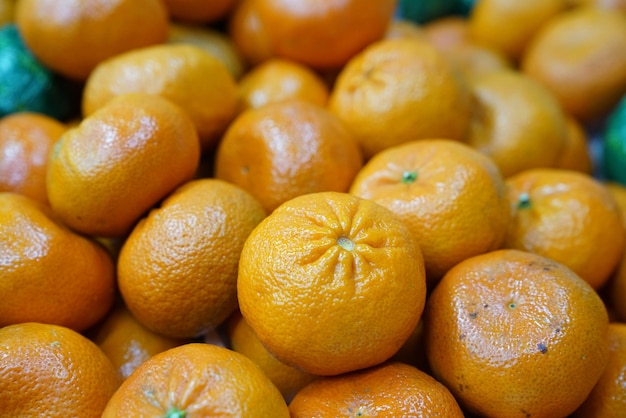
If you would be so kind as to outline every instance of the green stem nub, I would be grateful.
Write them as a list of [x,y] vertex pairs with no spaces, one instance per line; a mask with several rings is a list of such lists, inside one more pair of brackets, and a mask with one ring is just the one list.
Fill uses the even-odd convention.
[[530,207],[531,206],[531,202],[530,197],[528,193],[524,192],[525,193],[520,194],[517,205],[518,209],[525,209]]
[[187,414],[184,410],[181,410],[175,407],[171,407],[166,413],[164,417],[165,418],[185,418]]
[[407,184],[412,183],[417,179],[417,172],[415,171],[404,171],[402,175],[402,182]]

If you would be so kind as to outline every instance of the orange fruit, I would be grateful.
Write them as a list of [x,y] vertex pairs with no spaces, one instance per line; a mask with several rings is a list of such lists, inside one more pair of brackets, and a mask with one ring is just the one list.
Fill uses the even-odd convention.
[[125,380],[111,398],[104,411],[102,418],[150,416],[177,417],[187,416],[210,417],[208,416],[264,418],[268,417],[289,418],[288,408],[281,394],[255,363],[243,355],[219,346],[202,343],[190,343],[164,351],[150,358]]
[[172,43],[184,43],[194,45],[206,51],[222,62],[235,79],[241,78],[246,69],[246,65],[243,58],[232,40],[224,33],[218,30],[206,26],[178,23],[170,23],[167,42]]
[[522,251],[509,249],[491,252],[467,259],[453,267],[443,278],[429,297],[424,315],[426,350],[434,377],[446,385],[464,409],[480,416],[555,418],[568,416],[584,401],[602,374],[608,358],[608,314],[600,297],[587,283],[565,266],[543,256]]
[[335,375],[379,364],[394,355],[411,334],[420,319],[425,299],[426,287],[423,259],[418,244],[402,220],[386,208],[371,201],[344,193],[322,192],[296,197],[281,205],[256,227],[246,241],[241,254],[237,287],[241,313],[267,350],[284,363],[316,375]]
[[465,144],[445,139],[422,139],[389,148],[373,156],[358,173],[350,189],[350,193],[375,202],[389,209],[403,219],[417,240],[423,255],[428,280],[432,286],[449,268],[469,257],[500,248],[504,241],[510,215],[510,210],[503,178],[493,161],[478,151]]
[[443,51],[451,49],[463,44],[470,43],[469,29],[468,18],[456,15],[445,16],[431,20],[423,24],[422,28],[426,39],[434,45],[438,49]]
[[305,193],[328,191],[347,192],[354,177],[362,165],[362,158],[358,145],[343,123],[333,114],[322,107],[302,100],[290,100],[266,105],[257,109],[250,109],[237,117],[229,127],[218,147],[215,158],[215,176],[242,187],[256,197],[268,213],[287,200]]
[[525,171],[507,179],[508,194],[513,214],[513,218],[507,233],[505,247],[529,251],[548,257],[567,266],[590,284],[595,290],[603,286],[617,267],[624,249],[625,239],[622,216],[614,199],[599,181],[586,174],[575,171],[556,169],[535,169]]
[[160,43],[166,40],[169,17],[165,7],[161,0],[118,0],[93,2],[78,0],[21,0],[16,3],[16,23],[26,45],[39,61],[51,69],[73,79],[85,80],[96,65],[106,59],[130,50]]
[[626,321],[626,305],[624,302],[626,299],[626,251],[622,256],[616,270],[606,285],[607,286],[601,290],[606,290],[606,297],[607,303],[621,322]]
[[235,351],[244,355],[254,361],[272,381],[282,394],[287,402],[291,401],[295,394],[307,384],[311,382],[316,376],[285,364],[278,360],[263,346],[239,311],[236,311],[229,319],[227,325],[227,330],[231,348]]
[[173,19],[189,22],[202,23],[214,23],[228,16],[239,0],[213,0],[209,1],[203,0],[163,0],[170,15]]
[[101,236],[120,236],[130,231],[134,224],[145,212],[179,185],[192,178],[198,164],[200,153],[200,146],[196,131],[190,119],[184,111],[169,101],[158,96],[139,93],[130,93],[118,97],[96,112],[86,118],[75,128],[68,130],[57,142],[48,165],[47,180],[48,196],[52,207],[66,224],[83,233]]
[[593,7],[579,7],[555,17],[538,33],[524,55],[521,65],[521,70],[542,84],[553,93],[567,113],[586,123],[602,118],[614,107],[626,91],[626,14],[614,12]]
[[49,154],[54,144],[66,129],[65,125],[55,119],[43,114],[27,112],[18,112],[0,119],[0,192],[10,191],[22,194],[43,203],[48,203],[45,178]]
[[106,314],[112,305],[115,293],[114,265],[108,253],[98,244],[69,230],[61,224],[47,206],[19,194],[4,192],[0,194],[0,246],[2,253],[0,268],[0,296],[4,300],[0,306],[0,327],[23,322],[45,322],[64,326],[81,331],[96,323]]
[[107,402],[117,388],[119,384],[114,368],[108,359],[94,343],[82,335],[66,327],[30,322],[0,327],[0,415],[7,417],[77,416],[99,418]]
[[481,77],[487,74],[504,70],[510,70],[514,69],[513,64],[506,56],[491,48],[475,43],[467,42],[469,43],[460,44],[442,52],[451,63],[454,68],[467,80],[471,83],[473,79]]
[[228,34],[239,51],[249,65],[255,65],[275,55],[270,44],[265,25],[260,21],[255,0],[240,0],[232,13],[227,26],[227,30]]
[[554,17],[559,15],[565,11],[568,5],[568,0],[529,0],[522,2],[512,2],[508,0],[480,0],[474,5],[468,19],[468,27],[469,37],[479,43],[498,50],[514,61],[518,61],[524,54],[529,44],[546,23]]
[[582,405],[581,405],[571,417],[588,418],[617,418],[623,415],[626,410],[626,393],[623,382],[626,380],[626,324],[622,323],[611,323],[608,328],[609,338],[608,346],[609,348],[609,358],[603,373],[590,394]]
[[95,342],[98,346],[111,361],[117,372],[118,377],[122,380],[126,379],[137,367],[155,354],[180,345],[189,341],[165,337],[150,330],[137,321],[122,303],[118,303],[115,307],[103,320],[97,327],[90,339]]
[[198,337],[219,325],[237,308],[236,284],[239,255],[246,239],[255,226],[266,216],[259,202],[248,193],[236,186],[217,179],[198,179],[187,183],[178,188],[136,225],[122,247],[118,263],[118,283],[121,294],[129,310],[137,320],[148,328],[162,335],[178,338]]
[[604,185],[615,200],[616,204],[617,204],[619,209],[622,214],[622,218],[626,227],[626,185],[616,182],[611,181],[607,181],[603,183]]
[[427,41],[415,39],[388,39],[374,43],[356,56],[342,69],[331,92],[328,105],[329,109],[343,120],[356,137],[367,159],[385,148],[421,138],[446,138],[460,140],[464,138],[470,121],[470,97],[468,89],[457,75],[443,54]]
[[586,5],[603,9],[619,12],[626,12],[626,0],[576,0],[577,5]]
[[563,149],[555,164],[555,168],[565,169],[579,171],[588,174],[593,174],[593,161],[591,153],[588,135],[581,123],[573,117],[566,115],[566,125],[567,129]]
[[548,90],[531,78],[519,72],[504,70],[490,73],[473,80],[472,87],[475,99],[475,104],[467,141],[472,146],[492,158],[504,176],[508,177],[526,169],[541,167],[554,167],[562,154],[567,133],[566,117],[557,100]]
[[341,68],[349,59],[371,43],[382,39],[393,16],[396,4],[396,0],[373,0],[365,2],[357,0],[254,0],[259,19],[265,29],[271,49],[278,56],[296,61],[311,67],[320,69]]
[[15,6],[16,0],[2,0],[0,3],[0,25],[8,24],[14,22],[15,16]]
[[223,63],[199,47],[187,44],[164,44],[127,52],[116,56],[98,65],[88,79],[83,93],[82,106],[84,116],[89,116],[116,96],[127,93],[140,92],[161,96],[180,106],[190,117],[197,129],[203,150],[207,150],[215,145],[235,114],[237,102],[237,88],[233,77]]
[[384,39],[404,38],[414,38],[423,39],[425,35],[422,27],[418,24],[411,20],[394,18],[388,25],[387,30],[384,36]]
[[356,371],[338,376],[324,377],[309,384],[298,393],[289,406],[292,417],[321,417],[414,416],[464,418],[462,410],[448,389],[429,375],[412,366],[398,362],[392,362],[364,370]]
[[246,73],[238,83],[239,91],[239,112],[251,108],[257,108],[267,104],[290,99],[299,99],[313,103],[322,107],[326,105],[329,94],[329,88],[318,74],[306,66],[289,60],[274,58],[261,63]]

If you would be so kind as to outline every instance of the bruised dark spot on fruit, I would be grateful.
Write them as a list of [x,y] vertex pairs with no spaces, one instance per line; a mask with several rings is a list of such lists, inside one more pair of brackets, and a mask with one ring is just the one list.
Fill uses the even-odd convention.
[[459,384],[458,387],[460,392],[463,392],[464,390],[464,386],[463,384]]
[[477,317],[478,313],[477,312],[473,312],[469,314],[469,315],[471,319],[475,319]]
[[548,349],[546,345],[542,343],[538,343],[537,346],[538,350],[543,354],[546,354],[548,351]]
[[519,196],[517,205],[518,209],[525,209],[530,207],[531,205],[530,197],[528,193],[523,193]]
[[489,307],[489,305],[488,304],[484,304],[483,307],[484,309],[485,307],[485,309]]
[[402,182],[406,184],[409,184],[414,182],[417,178],[417,172],[415,171],[404,171],[402,175]]
[[459,339],[461,340],[465,339],[466,335],[467,334],[463,333],[461,335],[460,333]]
[[531,417],[531,413],[523,409],[519,410],[523,413],[526,418],[530,418]]
[[242,173],[244,174],[248,174],[249,172],[249,167],[247,166],[243,166],[241,169]]

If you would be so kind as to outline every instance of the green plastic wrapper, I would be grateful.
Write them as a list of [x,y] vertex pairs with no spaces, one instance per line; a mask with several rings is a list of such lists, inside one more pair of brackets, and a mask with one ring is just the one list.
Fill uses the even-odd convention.
[[17,27],[13,24],[6,24],[0,28],[0,118],[13,113],[28,111],[42,113],[59,120],[63,120],[72,116],[76,109],[76,91],[77,87],[45,67],[38,61],[25,45],[19,34]]

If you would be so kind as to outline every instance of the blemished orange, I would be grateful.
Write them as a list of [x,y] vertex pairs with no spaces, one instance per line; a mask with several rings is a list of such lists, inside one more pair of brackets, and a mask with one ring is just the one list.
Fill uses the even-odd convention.
[[213,0],[209,1],[203,0],[163,0],[168,11],[171,17],[176,20],[202,24],[211,23],[215,23],[227,18],[237,4],[239,0]]
[[47,180],[48,198],[53,209],[67,225],[83,233],[98,236],[120,236],[128,233],[135,223],[145,212],[179,185],[192,178],[199,163],[200,155],[200,143],[194,126],[188,115],[180,108],[171,102],[158,96],[141,93],[130,93],[116,97],[99,110],[87,117],[76,127],[65,132],[55,146],[48,163]]
[[0,266],[0,296],[4,300],[0,307],[0,327],[23,322],[41,322],[62,325],[81,332],[103,318],[112,305],[115,295],[114,263],[106,250],[97,243],[67,229],[56,217],[47,206],[19,194],[3,191],[0,195],[0,247],[2,251],[2,262]]
[[240,79],[238,84],[239,96],[239,112],[251,108],[257,108],[267,104],[290,99],[299,99],[310,102],[322,107],[326,105],[329,94],[329,88],[319,75],[308,67],[290,60],[275,58],[269,59],[253,68]]
[[626,14],[597,8],[584,6],[575,8],[552,19],[536,36],[524,55],[521,64],[521,70],[541,83],[555,95],[566,112],[581,121],[588,123],[602,119],[618,102],[626,91]]
[[626,410],[626,390],[623,383],[626,379],[626,323],[611,323],[609,326],[609,339],[608,343],[609,351],[609,359],[603,373],[590,394],[585,401],[576,411],[572,416],[574,418],[618,418],[622,416]]
[[155,416],[166,417],[196,416],[201,417],[218,416],[226,418],[244,417],[257,418],[289,418],[289,412],[285,401],[279,391],[255,363],[243,355],[216,345],[201,343],[190,343],[167,350],[152,357],[145,362],[123,382],[111,398],[104,411],[102,418]]
[[250,66],[254,66],[275,55],[272,49],[264,24],[259,20],[257,8],[254,0],[240,0],[231,15],[227,27],[227,33],[241,54]]
[[241,54],[232,39],[228,37],[225,33],[211,27],[191,24],[177,23],[172,22],[169,27],[167,42],[172,43],[185,43],[194,45],[204,50],[212,55],[224,64],[234,78],[239,79],[246,70],[246,64]]
[[0,192],[10,191],[22,194],[43,203],[48,203],[45,178],[49,154],[54,144],[67,128],[64,124],[57,120],[43,114],[31,112],[17,112],[0,119]]
[[464,414],[456,400],[445,386],[426,373],[412,366],[399,362],[390,362],[378,366],[341,375],[321,378],[311,383],[301,390],[289,405],[292,418],[321,417],[368,417],[381,416],[396,417],[415,416],[463,418]]
[[184,184],[168,196],[159,207],[154,209],[136,225],[126,240],[121,250],[118,262],[118,286],[124,302],[134,317],[146,327],[162,335],[179,338],[198,337],[221,324],[237,307],[236,283],[239,256],[245,240],[258,223],[265,218],[265,212],[260,203],[250,194],[235,185],[219,180],[210,178],[193,180]]
[[568,0],[529,0],[521,2],[517,2],[506,0],[479,0],[473,8],[468,19],[468,28],[469,36],[476,42],[498,50],[514,61],[519,61],[537,33],[554,17],[564,12],[568,6]]
[[613,197],[600,182],[589,175],[572,170],[554,169],[534,169],[522,172],[507,179],[508,196],[513,214],[504,246],[508,248],[514,248],[539,254],[550,258],[565,265],[589,283],[594,289],[598,289],[604,285],[617,267],[624,250],[625,238],[622,215]]
[[453,266],[466,258],[500,248],[504,242],[510,218],[510,211],[504,180],[495,163],[488,157],[464,143],[443,139],[421,139],[386,149],[373,156],[358,173],[350,188],[350,193],[365,199],[369,199],[389,209],[403,219],[417,240],[423,255],[429,284],[433,285]]
[[9,417],[51,417],[74,416],[100,418],[106,404],[120,383],[116,375],[114,367],[106,356],[94,343],[84,336],[68,328],[60,326],[33,322],[26,322],[0,328],[0,416]]
[[518,250],[504,249],[469,258],[453,267],[443,278],[429,297],[424,315],[426,350],[434,377],[445,384],[466,411],[489,417],[552,418],[568,416],[585,400],[600,377],[608,361],[608,315],[602,300],[589,284],[565,266],[543,256]]
[[277,387],[287,402],[290,402],[297,392],[317,377],[316,376],[285,364],[278,360],[263,346],[239,311],[236,311],[229,319],[227,325],[227,332],[231,348],[235,351],[245,355],[256,363]]
[[566,125],[567,129],[563,149],[555,164],[555,168],[565,169],[579,171],[588,174],[592,174],[594,170],[588,135],[581,123],[576,119],[566,114]]
[[330,96],[328,106],[348,127],[355,136],[367,158],[386,148],[420,138],[447,138],[460,140],[464,138],[470,122],[471,103],[469,90],[442,53],[427,41],[414,38],[410,39],[387,39],[374,43],[349,61],[339,74]]
[[528,76],[514,70],[503,70],[486,74],[481,77],[473,79],[472,90],[475,98],[471,124],[467,138],[469,144],[493,159],[504,176],[508,177],[523,170],[540,167],[554,167],[563,152],[567,132],[566,117],[557,100],[546,88]]
[[388,359],[403,345],[417,325],[422,313],[426,294],[426,283],[423,259],[418,243],[402,220],[389,210],[374,202],[345,193],[321,192],[296,197],[281,205],[259,224],[247,239],[241,254],[237,287],[240,311],[263,345],[282,362],[315,375],[335,375],[379,364]]
[[397,0],[372,0],[365,2],[358,0],[254,0],[259,19],[265,29],[271,49],[277,56],[293,60],[317,69],[330,69],[341,68],[356,54],[371,43],[382,39],[393,16]]
[[125,379],[141,364],[154,355],[169,349],[183,344],[190,341],[179,339],[175,339],[163,336],[148,329],[135,319],[122,302],[118,303],[97,326],[89,337],[104,353],[110,360],[115,368],[120,381]]
[[168,99],[182,108],[189,116],[196,127],[203,150],[213,148],[235,115],[237,102],[237,88],[235,80],[224,64],[212,55],[199,47],[189,44],[169,43],[130,51],[116,56],[98,65],[87,80],[82,96],[82,110],[84,116],[89,116],[114,98],[121,94],[139,92],[155,95]]
[[160,43],[166,40],[169,18],[166,8],[161,0],[109,0],[105,1],[61,0],[21,0],[16,3],[16,21],[19,31],[30,51],[46,66],[68,77],[78,80],[85,80],[96,65],[106,59],[130,50]]
[[250,109],[240,114],[229,127],[218,147],[215,157],[215,177],[234,183],[254,195],[261,203],[268,214],[285,201],[306,193],[328,191],[347,192],[354,177],[363,164],[362,157],[358,144],[341,120],[321,106],[301,100],[294,99],[271,104],[255,109]]

